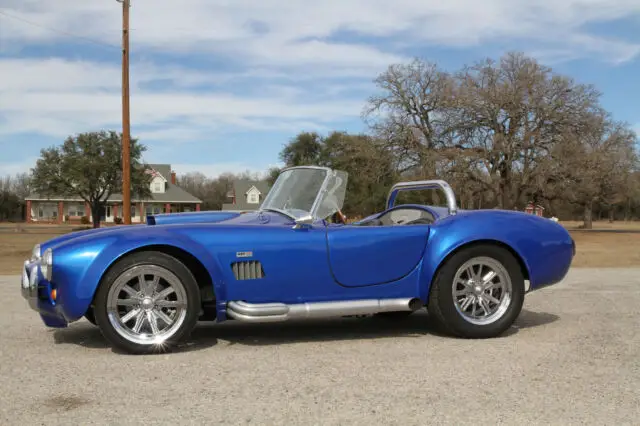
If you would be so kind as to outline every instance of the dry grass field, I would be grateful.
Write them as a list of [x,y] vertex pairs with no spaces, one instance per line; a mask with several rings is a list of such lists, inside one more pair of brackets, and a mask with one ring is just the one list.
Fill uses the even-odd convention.
[[[572,266],[579,267],[640,267],[640,233],[589,232],[577,230],[579,222],[562,223],[570,230],[577,245],[577,254]],[[16,225],[0,224],[0,275],[17,275],[21,273],[21,266],[23,262],[29,256],[33,246],[63,233],[72,232],[73,227],[65,226],[22,226],[22,232],[15,232]],[[640,222],[617,222],[612,224],[607,222],[594,222],[594,230],[640,230]]]

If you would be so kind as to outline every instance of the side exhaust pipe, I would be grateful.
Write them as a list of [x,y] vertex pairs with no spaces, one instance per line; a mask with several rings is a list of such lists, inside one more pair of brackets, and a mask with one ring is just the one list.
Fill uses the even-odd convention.
[[423,302],[418,298],[401,298],[397,299],[372,299],[345,301],[315,302],[294,304],[272,303],[253,304],[242,301],[231,301],[227,303],[227,316],[237,320],[247,322],[278,322],[303,318],[323,318],[345,316],[374,314],[383,312],[404,311],[414,311],[423,307]]

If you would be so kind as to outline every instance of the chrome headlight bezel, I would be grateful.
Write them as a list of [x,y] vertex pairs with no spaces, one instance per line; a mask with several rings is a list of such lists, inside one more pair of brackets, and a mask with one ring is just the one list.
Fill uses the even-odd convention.
[[50,281],[52,276],[53,258],[53,252],[51,248],[47,248],[42,255],[41,271],[46,280]]
[[41,257],[41,248],[40,244],[36,244],[33,248],[32,250],[31,257],[32,260],[39,260]]

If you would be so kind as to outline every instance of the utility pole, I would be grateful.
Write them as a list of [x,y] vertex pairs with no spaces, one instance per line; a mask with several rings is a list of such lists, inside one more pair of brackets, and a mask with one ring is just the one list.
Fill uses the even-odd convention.
[[122,177],[123,218],[124,224],[131,225],[131,176],[130,153],[130,123],[129,78],[129,18],[130,0],[115,0],[123,5],[122,34],[122,125],[123,129],[122,134],[122,155],[123,179]]

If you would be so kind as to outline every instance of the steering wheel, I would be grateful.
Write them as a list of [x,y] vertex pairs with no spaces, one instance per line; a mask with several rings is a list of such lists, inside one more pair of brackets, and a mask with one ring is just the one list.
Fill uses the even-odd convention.
[[339,209],[333,214],[332,219],[335,223],[347,224],[346,223],[346,216],[342,213],[340,209]]

